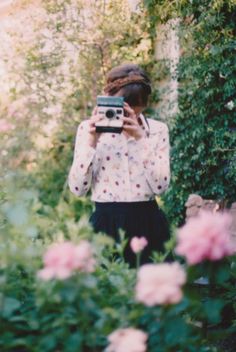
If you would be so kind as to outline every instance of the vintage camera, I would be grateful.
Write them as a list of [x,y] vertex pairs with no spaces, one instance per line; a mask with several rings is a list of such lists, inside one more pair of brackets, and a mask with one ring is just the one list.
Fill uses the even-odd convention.
[[122,97],[106,96],[97,96],[97,100],[98,114],[103,118],[95,124],[96,128],[96,132],[104,132],[121,133],[122,131],[123,126],[124,108],[124,98]]

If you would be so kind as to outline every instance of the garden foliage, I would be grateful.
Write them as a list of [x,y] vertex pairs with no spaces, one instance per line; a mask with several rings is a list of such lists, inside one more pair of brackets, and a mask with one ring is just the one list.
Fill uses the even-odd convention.
[[152,28],[158,23],[165,23],[171,18],[179,17],[180,21],[178,30],[181,48],[181,55],[177,72],[179,84],[179,112],[173,119],[171,123],[172,167],[172,182],[171,187],[165,197],[165,203],[171,218],[179,222],[183,220],[184,204],[189,194],[196,193],[207,199],[216,199],[230,203],[235,201],[236,165],[236,61],[235,51],[236,45],[235,39],[236,31],[236,6],[235,1],[227,0],[202,0],[170,2],[170,1],[145,1],[150,14]]
[[[226,234],[222,236],[222,231],[227,231],[229,218],[215,215],[196,220],[197,226],[190,223],[182,235],[179,252],[192,257],[195,253],[189,252],[188,246],[195,246],[195,252],[201,253],[194,265],[189,262],[188,256],[180,263],[155,263],[142,267],[138,270],[129,268],[123,260],[123,251],[122,242],[115,245],[111,239],[102,234],[94,236],[86,219],[81,218],[79,223],[64,219],[64,231],[61,230],[56,217],[51,223],[51,234],[41,212],[47,211],[33,190],[22,190],[17,194],[5,194],[5,202],[0,206],[2,223],[1,227],[0,272],[1,287],[0,302],[0,351],[23,352],[60,351],[67,352],[118,351],[119,344],[123,342],[127,352],[137,351],[131,347],[138,343],[140,351],[159,352],[184,351],[199,352],[218,351],[219,340],[235,333],[235,318],[236,306],[233,298],[235,294],[236,256],[224,257],[229,251],[218,251],[228,246]],[[198,236],[208,237],[208,234],[215,237],[215,245],[208,248],[208,244],[196,242]],[[184,238],[190,227],[194,228],[195,236]],[[198,278],[204,278],[204,285],[197,284]],[[222,230],[216,233],[214,227],[217,223]],[[88,245],[83,243],[91,243],[92,252]],[[175,261],[181,259],[174,255]],[[131,338],[137,335],[137,341]],[[62,241],[67,241],[65,246]],[[57,246],[51,245],[58,242]],[[64,251],[63,257],[60,250]]]
[[[74,352],[109,351],[120,335],[134,336],[152,352],[188,351],[193,352],[221,351],[219,339],[235,334],[235,297],[236,259],[234,255],[216,258],[220,250],[198,253],[203,261],[191,263],[173,253],[174,257],[185,271],[175,293],[175,286],[167,285],[166,290],[174,295],[167,305],[163,297],[152,296],[155,303],[150,306],[144,304],[146,299],[137,300],[136,287],[142,272],[128,267],[122,257],[124,242],[114,244],[111,239],[102,234],[95,236],[88,224],[88,215],[93,210],[89,198],[74,199],[67,186],[67,177],[73,154],[73,144],[77,124],[90,114],[97,94],[101,92],[106,72],[114,65],[126,61],[132,61],[142,65],[151,74],[154,84],[168,72],[165,63],[154,60],[154,35],[157,23],[164,23],[175,16],[180,18],[179,34],[183,51],[178,69],[179,84],[179,114],[169,123],[172,149],[172,184],[164,199],[164,205],[174,223],[178,223],[183,215],[183,205],[189,194],[194,192],[206,197],[234,200],[235,174],[235,5],[233,1],[169,1],[145,0],[140,12],[131,14],[125,1],[95,1],[96,5],[87,14],[85,1],[44,0],[42,7],[33,21],[35,32],[29,33],[24,26],[14,35],[26,36],[26,43],[18,39],[18,67],[13,56],[11,69],[16,74],[8,107],[1,106],[0,115],[3,122],[0,126],[1,139],[0,222],[0,351],[19,352]],[[45,254],[52,243],[67,241],[79,246],[82,240],[89,241],[94,249],[96,264],[93,272],[74,271],[65,279],[53,278],[45,280],[37,274],[43,269]],[[155,103],[161,98],[155,86],[151,102]],[[154,264],[166,257],[154,252]],[[232,254],[226,245],[221,247],[225,255]],[[204,228],[194,236],[204,238]],[[173,250],[176,236],[167,246]],[[171,277],[171,272],[165,267],[166,278]]]

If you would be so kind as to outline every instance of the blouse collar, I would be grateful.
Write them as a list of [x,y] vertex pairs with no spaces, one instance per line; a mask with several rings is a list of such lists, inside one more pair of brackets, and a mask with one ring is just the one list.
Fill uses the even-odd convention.
[[142,124],[147,135],[149,136],[150,132],[150,128],[148,122],[146,117],[145,119],[145,116],[141,113],[139,116],[141,120]]

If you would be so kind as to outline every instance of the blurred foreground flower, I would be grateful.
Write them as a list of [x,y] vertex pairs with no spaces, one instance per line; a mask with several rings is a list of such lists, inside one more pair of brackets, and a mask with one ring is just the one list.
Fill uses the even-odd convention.
[[131,248],[134,253],[138,253],[140,252],[147,246],[148,242],[145,237],[134,237],[131,239],[130,246]]
[[179,302],[182,298],[182,292],[181,287],[186,281],[186,275],[184,270],[179,263],[175,262],[176,263],[149,264],[144,265],[139,269],[138,274],[138,278],[136,286],[136,300],[148,306],[153,306],[159,304],[174,304]]
[[120,329],[115,331],[107,337],[110,344],[106,350],[106,352],[144,352],[147,350],[146,347],[146,342],[148,338],[148,335],[142,331],[134,328],[128,328],[124,329]]
[[206,211],[201,211],[197,217],[191,217],[184,226],[177,231],[177,238],[178,242],[175,250],[177,254],[185,256],[188,263],[191,265],[199,263],[205,260],[219,260],[225,256],[233,254],[235,250],[230,229],[230,227],[232,220],[228,213],[213,213]]
[[14,125],[5,120],[1,119],[0,122],[0,133],[3,132],[7,132],[13,129],[14,127]]
[[85,241],[81,241],[77,246],[71,242],[67,241],[62,243],[55,243],[50,246],[44,256],[44,268],[37,273],[39,277],[44,280],[49,280],[53,278],[65,279],[72,275],[74,270],[78,270],[82,272],[90,272],[94,271],[95,261],[93,257],[93,253],[92,248],[89,242]]

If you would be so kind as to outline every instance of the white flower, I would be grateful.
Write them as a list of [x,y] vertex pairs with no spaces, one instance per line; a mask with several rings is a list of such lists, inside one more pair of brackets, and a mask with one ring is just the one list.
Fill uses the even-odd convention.
[[232,100],[230,101],[226,104],[226,107],[230,110],[232,110],[234,107],[234,103]]

